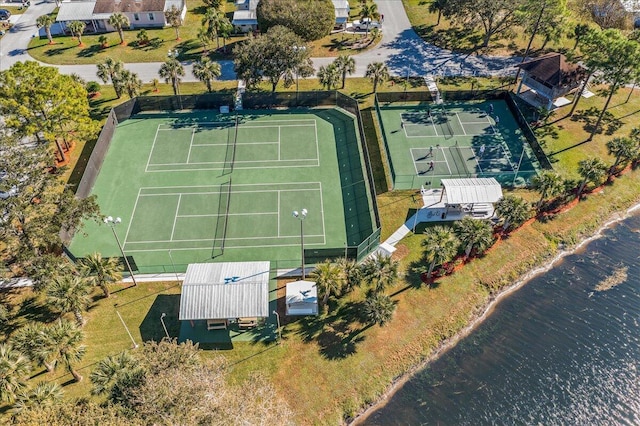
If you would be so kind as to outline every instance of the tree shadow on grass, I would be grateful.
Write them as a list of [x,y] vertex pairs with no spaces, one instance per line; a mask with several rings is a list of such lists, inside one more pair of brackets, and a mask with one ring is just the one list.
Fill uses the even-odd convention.
[[322,356],[329,360],[343,359],[356,353],[358,344],[364,341],[365,337],[360,334],[371,326],[369,325],[360,326],[363,322],[360,313],[362,310],[362,302],[347,302],[330,311],[325,316],[305,317],[300,320],[300,329],[297,333],[301,336],[304,342],[308,343],[316,341],[320,348],[319,351]]
[[[583,123],[583,129],[590,134],[594,129],[595,124],[601,111],[597,107],[592,107],[588,109],[577,111],[571,118],[572,121]],[[617,118],[610,112],[607,110],[604,114],[599,127],[595,133],[599,134],[612,135],[616,133],[624,124],[621,120]]]
[[95,44],[80,50],[77,54],[78,57],[92,57],[104,50],[101,44]]
[[45,304],[38,300],[38,296],[31,296],[22,301],[15,316],[23,318],[26,321],[31,321],[45,323],[49,323],[59,318],[60,316],[57,312],[53,311]]
[[44,51],[44,54],[49,57],[51,57],[61,55],[66,51],[75,47],[77,46],[75,44],[74,46],[60,47],[51,48]]

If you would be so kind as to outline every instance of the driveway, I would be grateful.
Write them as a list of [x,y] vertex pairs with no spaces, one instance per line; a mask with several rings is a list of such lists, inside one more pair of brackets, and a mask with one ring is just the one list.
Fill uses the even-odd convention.
[[[519,62],[519,58],[512,58],[462,55],[425,43],[411,27],[409,20],[399,0],[376,0],[378,10],[384,17],[382,41],[377,47],[363,53],[352,55],[356,61],[356,72],[351,76],[364,77],[368,63],[385,61],[392,76],[420,76],[428,74],[443,76],[466,75],[504,75],[514,73],[513,65]],[[21,17],[10,33],[6,34],[0,43],[0,69],[7,69],[15,62],[31,59],[26,50],[30,39],[38,33],[35,24],[37,17],[53,10],[55,2],[35,2]],[[158,77],[158,73],[161,63],[129,63],[124,66],[134,72],[146,83]],[[87,81],[96,80],[96,65],[64,65],[58,67],[61,73],[78,75]],[[232,60],[220,61],[222,69],[221,80],[236,80]],[[192,62],[183,62],[185,73],[183,80],[188,82],[199,81],[192,75]],[[316,69],[331,62],[336,58],[312,58]]]

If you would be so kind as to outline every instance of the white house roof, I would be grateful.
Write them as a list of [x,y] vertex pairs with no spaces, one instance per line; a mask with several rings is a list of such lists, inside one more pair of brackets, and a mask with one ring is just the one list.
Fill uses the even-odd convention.
[[318,305],[317,288],[315,282],[301,280],[286,284],[286,311],[287,315],[317,315],[318,311]]
[[350,7],[349,9],[349,4],[347,0],[332,0],[332,2],[334,6],[336,19],[342,18],[346,19],[349,17]]
[[467,179],[441,179],[442,186],[444,187],[446,198],[448,204],[462,204],[485,203],[496,203],[502,196],[502,192],[500,184],[493,178],[469,178]]
[[232,24],[235,25],[250,24],[257,25],[257,16],[255,8],[254,10],[236,10],[233,15]]
[[164,9],[165,12],[171,10],[172,6],[175,6],[178,10],[182,10],[184,6],[184,4],[183,0],[165,0]]
[[55,21],[59,21],[63,22],[79,20],[81,21],[94,19],[93,11],[95,6],[95,1],[69,1],[60,3],[61,4]]
[[187,269],[183,283],[180,305],[179,320],[195,320],[252,317],[269,317],[269,284],[270,262],[229,262],[222,263],[190,264]]
[[640,10],[640,0],[621,0],[621,3],[625,11],[633,13],[635,12],[639,12]]

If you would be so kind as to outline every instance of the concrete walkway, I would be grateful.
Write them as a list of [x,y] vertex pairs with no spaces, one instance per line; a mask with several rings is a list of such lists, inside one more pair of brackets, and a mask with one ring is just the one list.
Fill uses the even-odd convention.
[[[468,57],[425,43],[412,29],[404,8],[398,0],[376,0],[379,12],[385,16],[382,40],[377,47],[363,53],[352,55],[356,61],[356,71],[351,77],[364,77],[368,63],[385,61],[392,76],[423,76],[428,74],[442,76],[467,75],[506,75],[514,73],[512,66],[519,62],[518,58],[475,56]],[[32,59],[27,50],[29,42],[38,32],[35,22],[38,16],[51,12],[55,7],[55,2],[41,1],[33,3],[16,23],[12,31],[5,35],[0,44],[0,70],[7,69],[16,62]],[[127,63],[125,67],[134,72],[146,83],[158,77],[158,73],[161,63]],[[96,65],[63,65],[58,67],[63,74],[76,74],[88,81],[96,79]],[[222,80],[236,80],[232,60],[219,61],[222,69]],[[184,62],[185,76],[182,81],[189,82],[199,81],[192,74],[192,62]],[[312,58],[315,68],[331,63],[336,58]]]

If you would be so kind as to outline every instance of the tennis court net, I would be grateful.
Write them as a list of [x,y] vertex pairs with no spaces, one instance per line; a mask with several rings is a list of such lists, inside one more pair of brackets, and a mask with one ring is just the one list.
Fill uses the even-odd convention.
[[218,206],[215,231],[211,258],[218,257],[224,253],[226,234],[229,214],[231,187],[231,178],[229,181],[220,185],[219,189]]
[[224,166],[222,176],[226,175],[232,172],[234,167],[235,159],[236,148],[237,144],[239,123],[239,117],[240,116],[236,115],[234,121],[234,127],[229,126],[228,130],[227,141],[227,149],[226,149]]
[[470,174],[465,161],[460,147],[457,140],[453,147],[454,155],[453,154],[454,163],[459,172],[459,175],[463,175],[470,178]]

